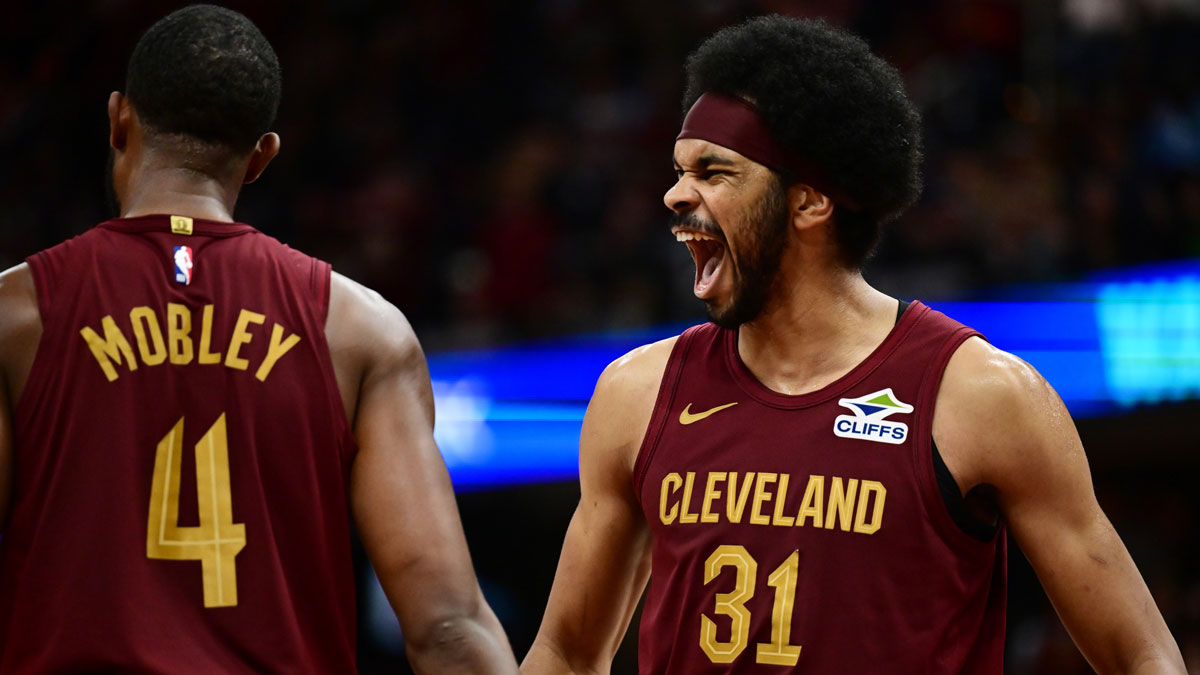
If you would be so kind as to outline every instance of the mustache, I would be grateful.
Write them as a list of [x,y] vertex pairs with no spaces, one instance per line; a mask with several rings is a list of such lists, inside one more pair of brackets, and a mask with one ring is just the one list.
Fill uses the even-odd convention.
[[674,213],[669,217],[668,225],[670,229],[680,227],[692,230],[724,240],[724,236],[720,229],[714,221],[705,220],[700,218],[693,213]]

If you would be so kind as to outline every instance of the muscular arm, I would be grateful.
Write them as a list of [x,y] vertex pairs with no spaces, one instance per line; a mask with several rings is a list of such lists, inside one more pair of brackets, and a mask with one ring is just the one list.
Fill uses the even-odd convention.
[[661,378],[674,341],[669,340],[644,347],[611,364],[599,379],[583,423],[580,444],[580,502],[568,528],[550,597],[540,630],[521,668],[524,675],[607,673],[644,588],[650,571],[650,534],[633,492],[632,468],[651,414]]
[[10,507],[14,453],[13,440],[13,410],[23,391],[42,331],[34,284],[27,264],[22,264],[0,273],[0,535],[4,529]]
[[1049,384],[1030,365],[977,339],[970,340],[950,359],[938,398],[933,429],[937,445],[965,492],[978,483],[994,486],[998,504],[1018,545],[1029,559],[1061,619],[1087,660],[1100,673],[1185,673],[1181,654],[1132,559],[1096,500],[1083,447],[1067,411]]
[[404,632],[409,661],[419,673],[516,673],[516,663],[502,628],[487,604],[476,580],[447,472],[433,439],[433,396],[424,357],[413,331],[398,310],[374,293],[335,274],[327,332],[343,396],[349,395],[351,418],[359,448],[350,477],[351,508],[365,548]]

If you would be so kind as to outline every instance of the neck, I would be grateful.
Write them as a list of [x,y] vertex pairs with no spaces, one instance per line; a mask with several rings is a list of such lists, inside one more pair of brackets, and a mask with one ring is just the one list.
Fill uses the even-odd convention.
[[846,374],[871,354],[886,337],[894,325],[899,302],[868,285],[858,270],[835,267],[811,271],[800,278],[784,278],[774,291],[772,299],[759,317],[739,328],[738,349],[743,362],[765,387],[784,394],[802,394],[820,389]]
[[121,217],[132,217],[154,214],[170,214],[217,221],[233,222],[232,214],[241,182],[192,168],[163,152],[148,151],[127,181],[127,188],[121,198]]

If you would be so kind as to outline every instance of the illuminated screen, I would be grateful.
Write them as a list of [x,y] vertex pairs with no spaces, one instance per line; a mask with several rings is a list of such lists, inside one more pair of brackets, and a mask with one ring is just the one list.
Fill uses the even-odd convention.
[[[1134,406],[1200,398],[1200,260],[1102,273],[1084,282],[1007,288],[972,302],[927,302],[930,306],[982,332],[993,344],[1030,362],[1054,386],[1074,416],[1084,417],[1118,413]],[[573,479],[577,476],[577,443],[583,414],[597,377],[607,364],[637,346],[682,332],[686,324],[617,335],[580,337],[490,350],[434,354],[429,359],[437,410],[435,434],[457,489],[465,490],[542,481]]]

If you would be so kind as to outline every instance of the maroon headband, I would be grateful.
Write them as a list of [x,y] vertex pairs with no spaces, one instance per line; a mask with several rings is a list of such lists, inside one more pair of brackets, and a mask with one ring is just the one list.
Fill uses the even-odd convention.
[[774,141],[764,122],[752,105],[739,98],[708,92],[699,97],[687,114],[677,140],[688,138],[704,140],[725,147],[773,170],[789,172],[802,182],[827,195],[835,202],[853,211],[859,210],[857,204],[845,194],[833,188],[816,167]]

